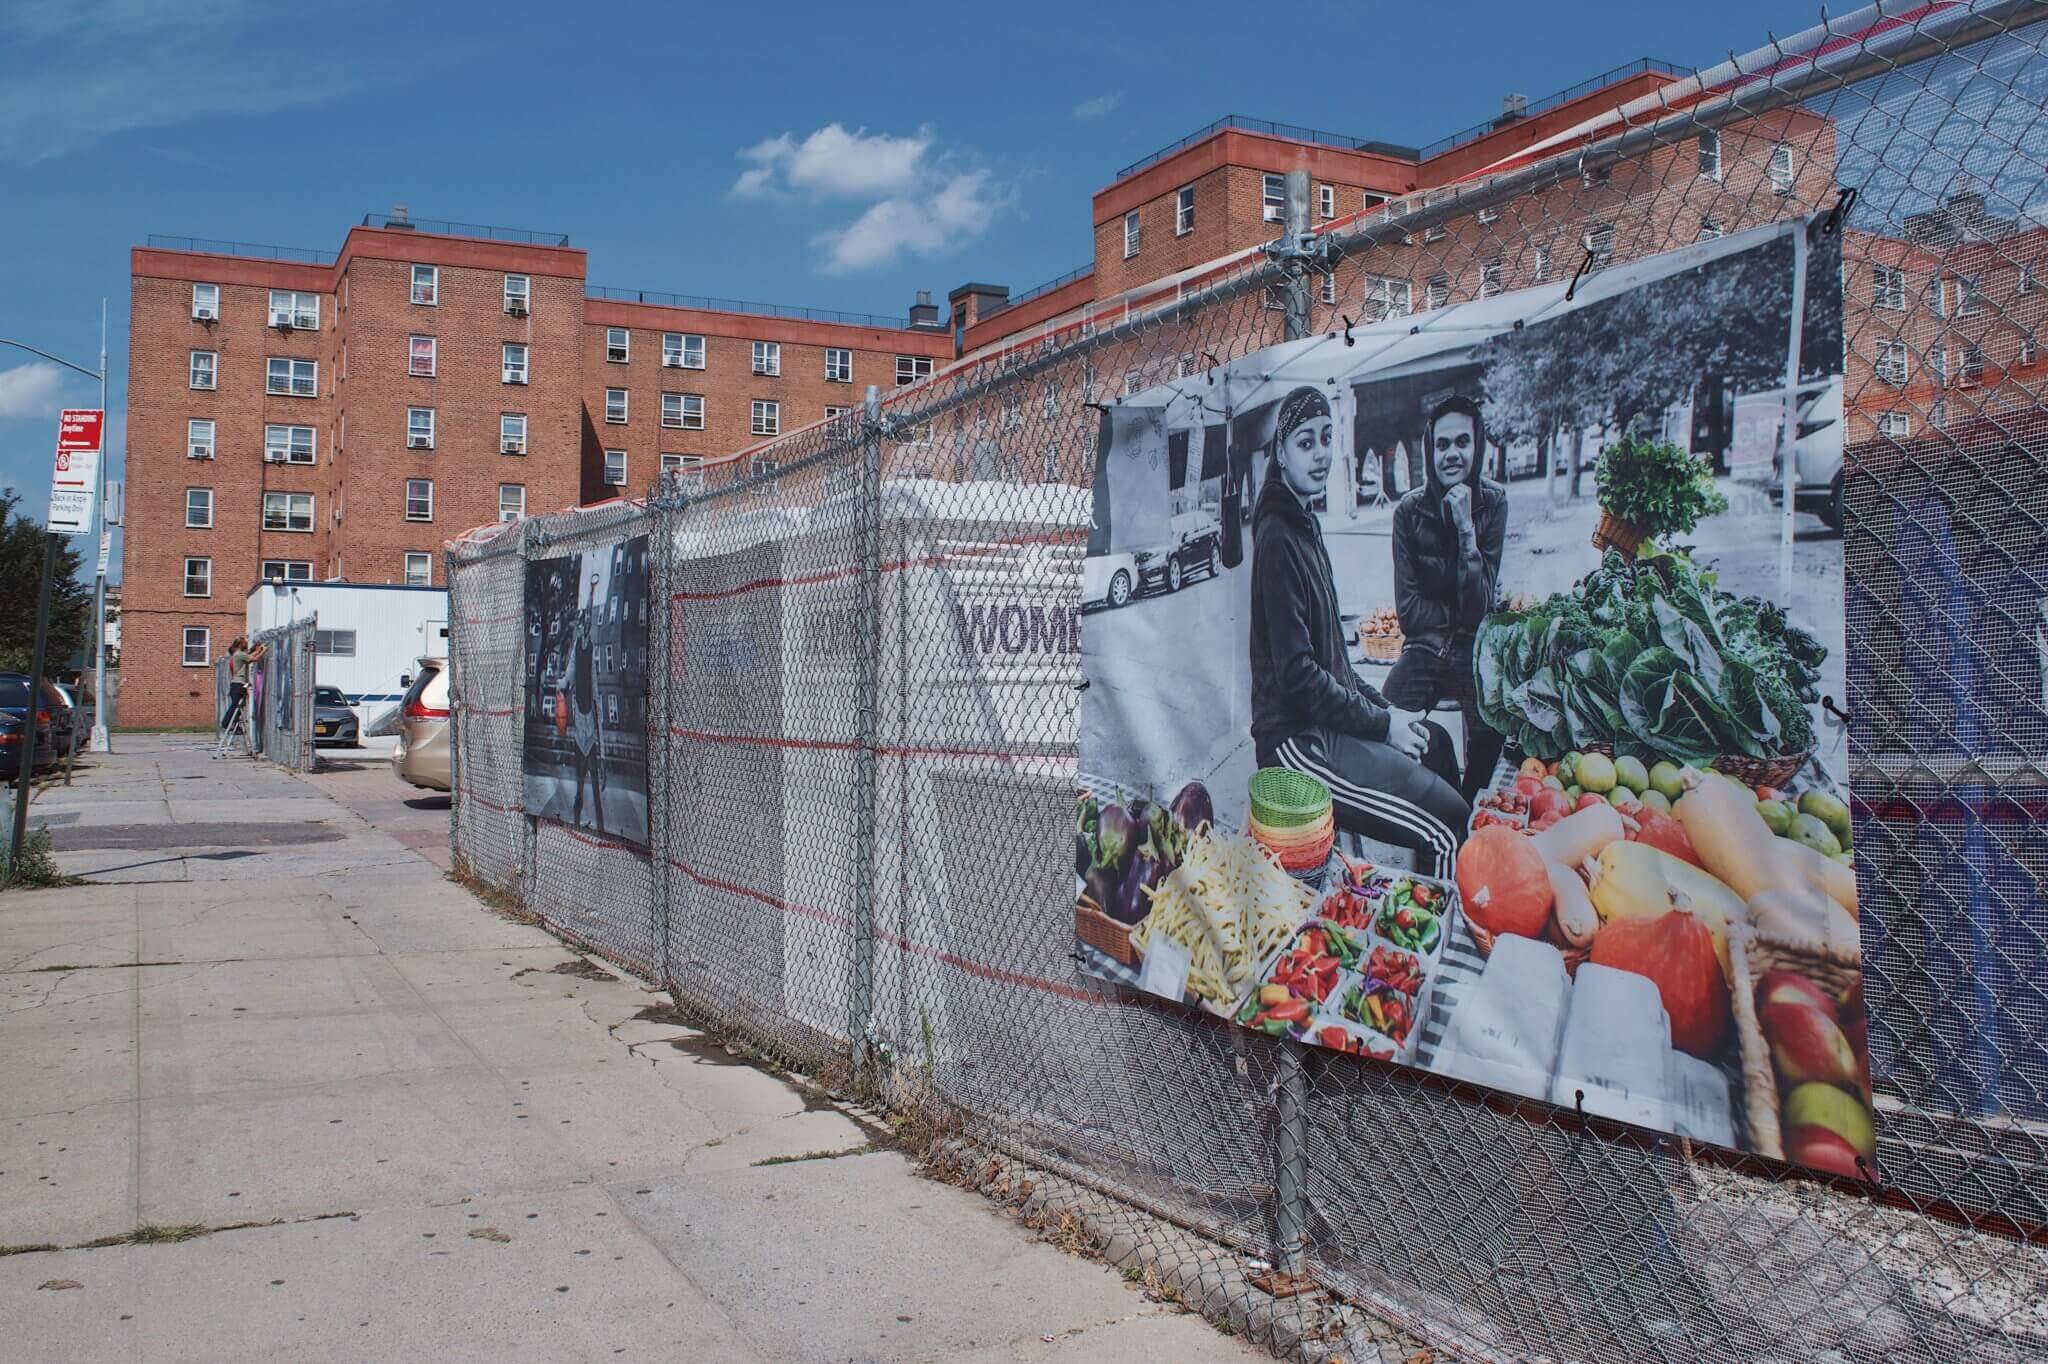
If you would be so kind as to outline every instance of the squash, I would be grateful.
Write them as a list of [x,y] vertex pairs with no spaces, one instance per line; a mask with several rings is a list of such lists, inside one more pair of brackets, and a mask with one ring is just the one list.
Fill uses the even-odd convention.
[[1604,922],[1653,917],[1675,907],[1684,908],[1698,916],[1710,931],[1724,974],[1733,974],[1727,939],[1731,925],[1746,921],[1745,904],[1716,878],[1659,849],[1622,840],[1608,846],[1593,864],[1591,897]]
[[1838,861],[1811,847],[1786,839],[1778,839],[1776,850],[1801,877],[1814,885],[1852,915],[1859,914],[1857,882],[1854,868]]
[[1554,894],[1553,916],[1559,934],[1569,946],[1584,947],[1591,943],[1601,924],[1601,919],[1584,883],[1573,869],[1546,861],[1545,865]]
[[1717,1052],[1730,1024],[1730,1004],[1726,973],[1716,953],[1710,928],[1701,918],[1681,907],[1651,917],[1616,920],[1603,927],[1592,943],[1590,959],[1597,964],[1646,976],[1656,985],[1670,1023],[1673,1046],[1696,1057],[1711,1058]]
[[1560,820],[1549,828],[1527,837],[1546,861],[1568,867],[1574,867],[1599,854],[1605,847],[1623,838],[1626,831],[1620,812],[1605,802],[1578,811]]
[[1458,852],[1455,875],[1464,912],[1474,923],[1494,934],[1513,934],[1532,938],[1541,936],[1550,916],[1554,895],[1544,861],[1529,838],[1511,827],[1492,825],[1475,830]]
[[1747,901],[1748,918],[1757,933],[1782,940],[1819,943],[1839,956],[1860,958],[1862,950],[1858,923],[1844,908],[1813,885],[1765,891]]
[[1757,812],[1751,792],[1718,774],[1688,767],[1683,776],[1687,789],[1674,809],[1704,869],[1747,902],[1766,890],[1795,888],[1806,881],[1798,867],[1780,851],[1786,841],[1778,839]]

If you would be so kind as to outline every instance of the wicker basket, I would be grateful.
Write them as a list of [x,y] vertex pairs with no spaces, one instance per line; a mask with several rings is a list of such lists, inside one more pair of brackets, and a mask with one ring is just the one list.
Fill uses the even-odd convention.
[[1611,548],[1632,561],[1644,540],[1648,538],[1646,530],[1635,523],[1624,520],[1603,509],[1600,519],[1592,536],[1592,544],[1603,552]]
[[1769,937],[1753,933],[1731,932],[1728,940],[1732,978],[1730,984],[1743,1087],[1742,1105],[1749,1134],[1748,1148],[1769,1158],[1784,1159],[1779,1088],[1769,1045],[1765,1039],[1756,1012],[1754,994],[1757,981],[1771,969],[1786,968],[1811,978],[1840,1005],[1861,978],[1861,962],[1818,942]]
[[[1549,931],[1541,940],[1557,947],[1563,958],[1568,975],[1575,975],[1576,971],[1590,956],[1590,947],[1576,947],[1565,944]],[[1475,943],[1483,956],[1490,956],[1497,936],[1481,926],[1466,915],[1464,921]]]
[[1131,940],[1133,925],[1124,924],[1089,906],[1076,904],[1075,913],[1075,930],[1080,940],[1124,966],[1134,968],[1139,965],[1140,955]]
[[1405,645],[1405,634],[1396,633],[1391,635],[1360,636],[1360,645],[1364,658],[1369,661],[1385,663],[1398,662]]
[[1780,788],[1787,786],[1812,757],[1818,747],[1811,745],[1803,751],[1763,758],[1757,758],[1741,755],[1718,755],[1711,763],[1712,768],[1750,787],[1765,786]]

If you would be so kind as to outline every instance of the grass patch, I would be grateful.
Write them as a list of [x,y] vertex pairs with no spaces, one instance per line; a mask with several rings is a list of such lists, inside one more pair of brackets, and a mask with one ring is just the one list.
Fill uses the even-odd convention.
[[750,1162],[750,1167],[765,1167],[804,1162],[818,1161],[870,1154],[885,1149],[872,1143],[868,1143],[858,1147],[839,1150],[814,1150],[806,1153],[770,1157]]
[[469,891],[490,911],[502,919],[525,926],[545,927],[543,919],[525,908],[519,896],[512,890],[489,881],[471,871],[463,860],[457,857],[451,870],[444,873],[445,878]]
[[358,1214],[349,1211],[211,1225],[203,1223],[168,1224],[142,1223],[130,1231],[66,1245],[43,1243],[0,1245],[0,1257],[34,1253],[98,1249],[135,1245],[175,1244],[222,1232],[271,1227],[344,1218],[353,1220]]
[[50,888],[83,884],[84,879],[61,872],[55,860],[51,835],[47,828],[37,828],[28,833],[18,855],[9,859],[6,865],[0,865],[0,890]]

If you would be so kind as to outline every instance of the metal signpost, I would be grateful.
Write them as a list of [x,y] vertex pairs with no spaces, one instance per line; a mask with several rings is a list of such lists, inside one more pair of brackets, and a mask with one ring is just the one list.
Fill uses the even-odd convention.
[[11,864],[18,868],[25,844],[28,807],[42,702],[40,689],[44,672],[55,565],[59,534],[88,535],[96,529],[98,505],[101,494],[100,470],[103,442],[104,410],[67,408],[61,415],[54,464],[27,694],[24,706],[22,749],[18,767],[10,849]]

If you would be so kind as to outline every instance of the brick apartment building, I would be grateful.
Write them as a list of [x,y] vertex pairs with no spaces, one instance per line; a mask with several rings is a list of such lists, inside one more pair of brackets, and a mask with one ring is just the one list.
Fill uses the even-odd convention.
[[[1419,150],[1229,117],[1125,169],[1092,197],[1090,264],[1014,298],[1001,284],[965,283],[948,294],[946,315],[921,298],[901,321],[588,286],[585,256],[563,238],[370,215],[331,258],[162,239],[133,251],[123,720],[134,725],[205,723],[213,692],[205,665],[240,628],[245,588],[264,577],[438,583],[440,543],[477,524],[643,490],[661,469],[729,455],[857,404],[867,383],[893,389],[962,359],[986,363],[1146,303],[1190,270],[1272,239],[1283,210],[1285,172],[1307,169],[1315,222],[1404,214],[1474,171],[1680,77],[1681,69],[1645,59],[1533,104],[1509,96],[1497,118]],[[1349,256],[1319,282],[1316,327],[1412,313],[1572,274],[1582,261],[1625,258],[1829,206],[1835,197],[1835,130],[1824,118],[1795,108],[1654,149],[1622,165]],[[1947,386],[1999,382],[2034,366],[2032,256],[2044,230],[1993,218],[1965,190],[1898,240],[1850,236],[1849,440],[1940,423]],[[909,471],[954,478],[1073,479],[1093,426],[1025,431],[1018,393],[914,443]],[[1096,352],[1045,384],[1078,383],[1090,398],[1133,391],[1198,363],[1150,344]],[[1983,242],[1984,270],[1956,276],[1957,241]]]

